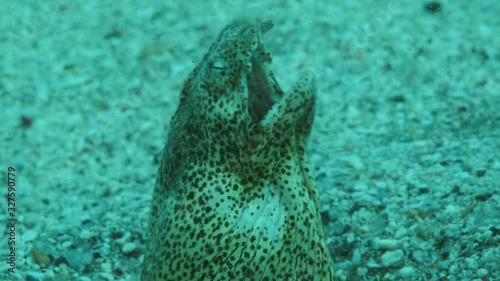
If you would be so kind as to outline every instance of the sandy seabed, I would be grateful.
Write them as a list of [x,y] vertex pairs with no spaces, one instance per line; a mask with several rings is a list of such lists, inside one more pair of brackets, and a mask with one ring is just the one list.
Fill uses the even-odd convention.
[[[148,213],[158,162],[183,81],[209,47],[222,27],[243,14],[257,14],[273,20],[275,27],[263,38],[273,57],[272,67],[284,89],[292,85],[304,69],[312,69],[318,82],[318,98],[315,123],[309,145],[311,167],[320,193],[323,221],[338,277],[342,280],[500,280],[499,218],[500,182],[500,40],[498,35],[500,4],[495,1],[321,1],[257,1],[249,6],[243,1],[192,1],[188,4],[171,1],[74,1],[62,0],[34,1],[23,0],[2,4],[0,22],[0,113],[1,127],[0,168],[5,176],[13,166],[16,180],[15,267],[0,261],[0,280],[138,280],[144,251]],[[11,232],[6,226],[0,240],[0,257],[10,255]],[[3,200],[0,221],[8,225],[7,201]],[[8,183],[6,178],[0,189],[3,199],[8,196]]]

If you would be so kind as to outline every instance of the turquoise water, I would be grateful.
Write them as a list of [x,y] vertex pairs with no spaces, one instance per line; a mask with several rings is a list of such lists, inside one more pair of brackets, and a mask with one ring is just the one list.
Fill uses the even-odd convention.
[[[0,167],[7,176],[0,190],[16,204],[14,209],[4,200],[0,217],[5,226],[15,221],[15,230],[6,227],[0,237],[1,256],[15,254],[15,264],[0,263],[0,280],[67,280],[71,277],[77,280],[139,280],[145,248],[150,203],[161,154],[185,79],[203,57],[221,29],[235,18],[256,16],[272,19],[274,27],[262,38],[274,61],[270,66],[285,94],[305,71],[312,71],[316,76],[317,97],[314,122],[308,145],[308,159],[319,194],[321,216],[336,274],[342,280],[498,280],[499,141],[499,46],[498,34],[500,5],[493,1],[332,1],[317,3],[310,1],[258,1],[251,5],[240,1],[202,1],[183,3],[164,1],[83,1],[49,0],[42,3],[26,0],[4,3],[0,9],[0,73],[1,134]],[[9,191],[9,178],[17,179]]]

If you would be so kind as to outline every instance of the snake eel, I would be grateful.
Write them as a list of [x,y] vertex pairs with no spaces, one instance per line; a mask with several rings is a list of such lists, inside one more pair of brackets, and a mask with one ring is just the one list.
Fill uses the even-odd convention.
[[335,280],[333,265],[325,241],[320,216],[317,190],[309,171],[306,156],[307,141],[313,124],[316,94],[314,75],[306,71],[289,92],[283,92],[268,67],[271,62],[271,55],[264,47],[262,36],[274,26],[271,21],[239,20],[225,27],[203,58],[184,82],[178,107],[171,121],[153,195],[147,241],[141,277],[141,281],[192,280],[257,280],[261,281],[284,280]]

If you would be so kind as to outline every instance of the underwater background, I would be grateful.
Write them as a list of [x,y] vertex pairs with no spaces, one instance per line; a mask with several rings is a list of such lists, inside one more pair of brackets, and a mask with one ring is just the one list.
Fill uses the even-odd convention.
[[[2,3],[0,10],[0,167],[2,174],[0,222],[5,223],[0,241],[0,280],[139,280],[152,191],[170,119],[175,111],[183,81],[200,60],[223,27],[238,16],[257,16],[274,21],[274,27],[263,39],[273,58],[272,68],[285,92],[304,70],[311,69],[316,75],[318,94],[315,122],[309,143],[309,160],[320,195],[322,220],[339,280],[499,280],[500,178],[500,4],[496,1],[407,1],[255,1],[251,4],[241,0],[177,1],[117,1],[21,0]],[[15,189],[9,190],[9,178],[15,178]],[[15,267],[9,262],[15,252]]]

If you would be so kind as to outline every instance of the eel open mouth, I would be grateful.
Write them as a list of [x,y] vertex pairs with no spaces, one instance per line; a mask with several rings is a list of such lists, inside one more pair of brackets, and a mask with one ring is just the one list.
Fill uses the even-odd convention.
[[[267,69],[267,65],[271,62],[270,54],[266,51],[262,42],[259,42],[259,46],[253,52],[251,58],[251,72],[247,74],[248,98],[248,112],[253,122],[258,123],[261,121],[273,105],[277,101],[283,96],[283,92],[279,86],[272,72]],[[272,21],[260,22],[260,32],[262,34],[270,30],[273,26]]]

